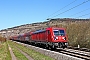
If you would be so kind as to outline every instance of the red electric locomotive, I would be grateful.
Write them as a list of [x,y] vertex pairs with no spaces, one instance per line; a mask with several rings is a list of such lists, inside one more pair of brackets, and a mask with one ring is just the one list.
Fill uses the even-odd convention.
[[63,48],[67,47],[67,42],[68,38],[66,34],[65,28],[55,28],[49,27],[51,28],[47,28],[44,30],[39,30],[32,33],[31,34],[31,40],[36,43],[35,44],[39,43],[37,44],[42,44],[46,46],[46,47],[57,48]]
[[13,40],[16,40],[24,42],[30,42],[30,44],[36,44],[41,45],[45,47],[57,49],[55,48],[66,48],[68,43],[67,44],[68,38],[69,37],[67,37],[65,28],[60,28],[48,27],[50,28],[46,28],[45,30],[40,30],[33,32],[29,32],[22,35],[12,37]]

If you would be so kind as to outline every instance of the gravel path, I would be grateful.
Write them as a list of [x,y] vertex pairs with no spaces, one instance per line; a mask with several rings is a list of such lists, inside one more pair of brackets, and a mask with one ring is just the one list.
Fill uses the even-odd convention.
[[10,53],[11,54],[12,60],[17,60],[10,46],[8,44]]
[[[16,47],[24,56],[25,54],[25,57],[29,60],[35,60],[29,56],[29,55],[18,48]],[[17,60],[10,46],[8,44],[9,49],[12,59],[13,60]]]

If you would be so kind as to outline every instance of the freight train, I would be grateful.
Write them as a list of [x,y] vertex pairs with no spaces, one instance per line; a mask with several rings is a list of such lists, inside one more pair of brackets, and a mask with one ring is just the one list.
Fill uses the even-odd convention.
[[65,28],[60,28],[51,27],[47,28],[43,30],[39,30],[32,32],[24,33],[23,35],[13,36],[9,39],[14,40],[25,42],[29,42],[30,44],[43,45],[41,46],[54,49],[59,48],[66,48],[68,44],[67,42],[68,40],[68,36],[67,36]]

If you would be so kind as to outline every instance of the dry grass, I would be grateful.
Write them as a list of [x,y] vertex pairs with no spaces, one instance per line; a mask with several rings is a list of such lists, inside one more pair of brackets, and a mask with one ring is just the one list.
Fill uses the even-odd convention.
[[6,38],[5,38],[0,35],[0,45],[2,42],[6,42]]

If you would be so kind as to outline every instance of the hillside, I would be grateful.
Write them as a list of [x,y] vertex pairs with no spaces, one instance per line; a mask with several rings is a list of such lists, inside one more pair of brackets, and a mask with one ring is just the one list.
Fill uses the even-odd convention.
[[0,31],[1,34],[6,37],[11,36],[12,36],[25,33],[28,32],[40,29],[48,28],[46,27],[50,26],[54,26],[58,27],[61,26],[59,27],[63,26],[67,25],[66,26],[70,24],[77,23],[88,22],[90,20],[88,19],[75,19],[65,18],[61,18],[63,19],[57,18],[59,19],[52,19],[48,21],[35,23],[30,24],[26,24],[22,25],[9,28],[5,29]]
[[79,19],[65,18],[59,18],[55,19],[49,19],[48,21],[35,23],[30,24],[26,24],[18,26],[17,26],[10,28],[5,29],[0,31],[0,32],[4,37],[8,37],[17,35],[32,31],[34,31],[40,29],[44,29],[48,27],[48,26],[53,27],[51,26],[56,27],[62,27],[66,28],[67,32],[69,39],[68,37],[69,41],[69,45],[76,46],[79,44],[80,45],[82,46],[80,47],[86,47],[90,48],[90,26],[89,28],[90,24],[90,19]]

